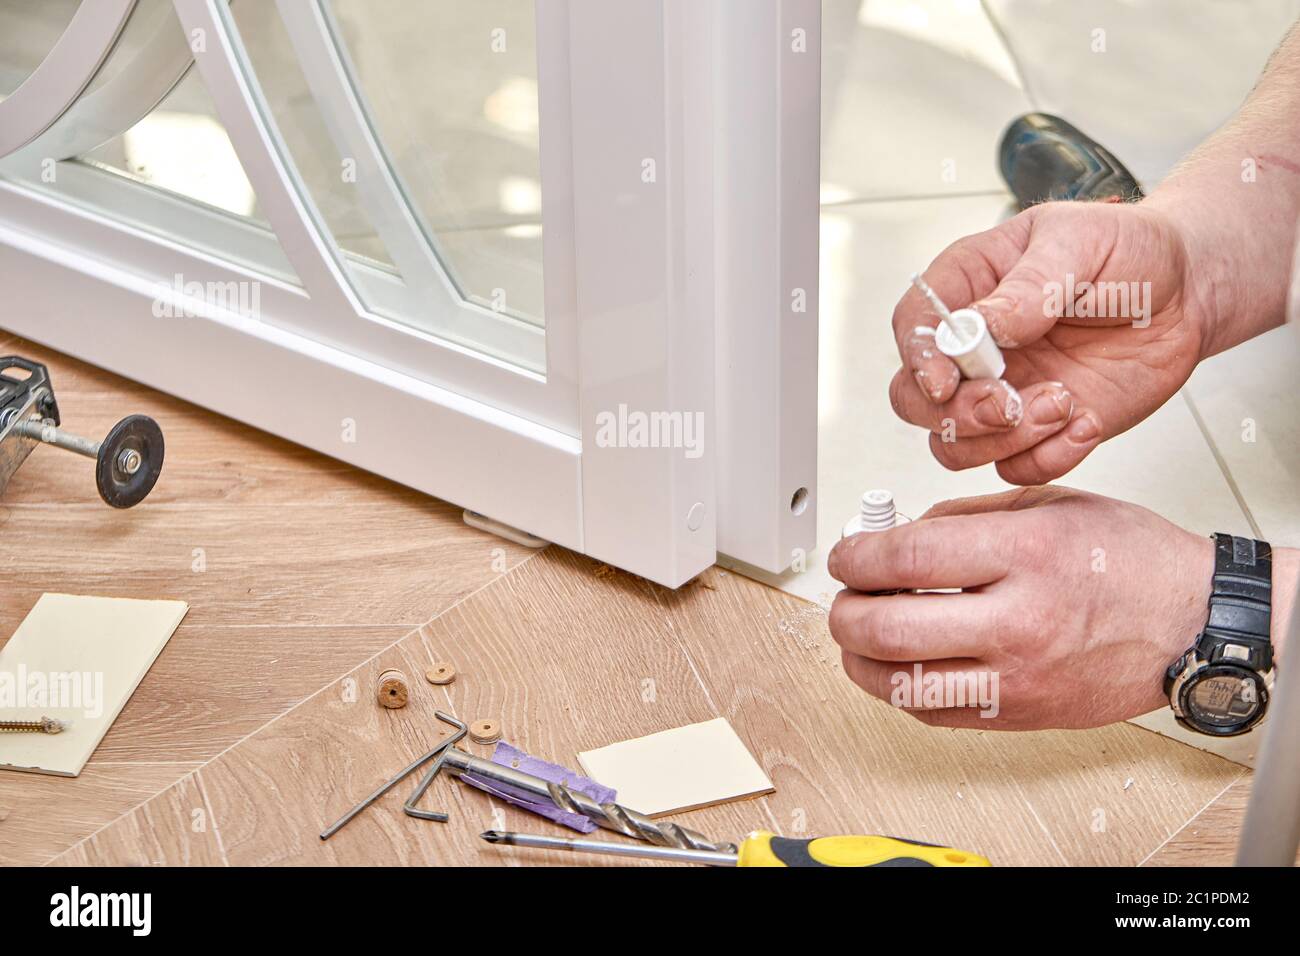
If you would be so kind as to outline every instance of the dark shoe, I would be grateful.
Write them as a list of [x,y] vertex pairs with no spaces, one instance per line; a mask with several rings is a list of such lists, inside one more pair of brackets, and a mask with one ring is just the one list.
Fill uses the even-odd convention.
[[1016,119],[1004,133],[999,149],[1000,169],[1005,181],[1023,209],[1040,202],[1056,200],[1110,200],[1135,201],[1144,196],[1134,177],[1109,151],[1065,120],[1047,113],[1028,113]]

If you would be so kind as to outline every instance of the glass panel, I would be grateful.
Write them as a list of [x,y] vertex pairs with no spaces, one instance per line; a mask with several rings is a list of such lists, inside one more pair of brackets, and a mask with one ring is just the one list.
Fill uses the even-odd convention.
[[[352,59],[357,36],[388,14],[406,16],[408,29],[426,29],[429,14],[460,10],[460,4],[366,9],[367,17],[351,24],[337,20],[329,3],[304,2],[293,4],[237,2],[229,8],[258,90],[304,191],[342,252],[341,263],[366,310],[541,373],[546,368],[541,317],[540,185],[537,180],[536,103],[532,102],[531,178],[518,172],[504,179],[499,171],[488,173],[492,186],[516,212],[504,218],[456,196],[484,186],[475,169],[491,169],[496,154],[485,141],[461,140],[453,164],[414,144],[405,125],[396,131],[402,148],[395,153],[357,77],[362,71]],[[374,42],[394,44],[390,49],[360,45],[366,59],[393,61],[408,56],[409,38],[400,30],[377,33]],[[415,202],[398,156],[421,160],[411,165],[427,188],[442,197],[441,205]],[[453,100],[458,88],[442,75],[405,77],[409,92],[434,82],[446,85]],[[432,209],[442,226],[436,232],[425,218]],[[531,30],[511,42],[532,44]],[[425,125],[423,115],[406,120]],[[485,38],[483,57],[492,57]],[[425,99],[436,102],[431,86]]]
[[[160,234],[294,285],[298,279],[269,226],[259,214],[256,197],[198,71],[191,63],[186,38],[169,0],[140,0],[112,51],[76,104],[35,142],[0,162],[4,174],[150,232]],[[68,157],[69,143],[82,143],[82,154]],[[149,89],[163,99],[154,106]],[[142,73],[151,76],[151,83],[139,82]]]
[[413,4],[403,0],[329,0],[375,128],[450,277],[466,299],[540,325],[543,321],[541,184],[534,4],[525,0],[448,0],[435,4]]
[[0,100],[11,95],[39,65],[69,24],[81,0],[0,0]]
[[258,210],[256,196],[197,69],[191,68],[160,104],[127,131],[80,157],[83,162],[127,177],[139,183],[171,192],[270,228]]
[[359,193],[354,164],[346,164],[315,100],[293,43],[273,1],[231,3],[231,12],[259,86],[302,181],[338,244],[345,252],[396,273],[392,257],[369,217]]
[[[468,0],[434,4],[238,0],[228,12],[261,110],[283,143],[290,174],[341,252],[340,265],[365,309],[538,373],[545,371],[538,122],[533,3],[519,0]],[[299,282],[269,225],[189,51],[188,41],[169,0],[140,0],[110,56],[77,102],[42,138],[0,161],[3,174],[115,218],[288,282]]]

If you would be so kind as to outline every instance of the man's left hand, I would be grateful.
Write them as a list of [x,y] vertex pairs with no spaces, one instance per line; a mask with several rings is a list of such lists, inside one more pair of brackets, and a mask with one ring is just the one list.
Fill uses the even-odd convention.
[[[1141,507],[1070,489],[1046,486],[941,503],[917,521],[885,532],[861,533],[839,542],[828,557],[829,573],[846,585],[830,611],[831,634],[842,648],[845,673],[870,694],[906,707],[921,721],[939,726],[1008,729],[1077,728],[1105,725],[1168,705],[1162,686],[1164,670],[1193,641],[1205,623],[1214,562],[1213,541],[1186,531]],[[984,676],[985,685],[997,687],[997,707],[954,706],[952,700],[896,692],[915,677],[918,661],[923,674]],[[906,593],[884,596],[864,593],[896,589],[961,589],[960,593]]]

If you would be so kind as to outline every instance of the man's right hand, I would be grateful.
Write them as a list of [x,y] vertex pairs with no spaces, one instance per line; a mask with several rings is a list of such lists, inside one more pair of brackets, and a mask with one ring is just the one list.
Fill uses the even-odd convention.
[[[929,266],[923,277],[950,308],[975,306],[984,316],[1006,359],[1005,385],[993,380],[962,381],[955,365],[936,348],[932,331],[939,321],[921,294],[910,288],[894,311],[893,327],[904,365],[890,384],[891,403],[903,419],[931,430],[930,447],[936,458],[949,469],[963,469],[994,462],[1003,480],[1024,485],[1045,483],[1066,474],[1101,442],[1128,429],[1156,410],[1182,386],[1203,354],[1206,318],[1187,278],[1189,257],[1176,226],[1164,214],[1144,204],[1063,202],[1037,205],[997,227],[954,243]],[[1071,288],[1078,295],[1084,283],[1108,283],[1068,306]]]

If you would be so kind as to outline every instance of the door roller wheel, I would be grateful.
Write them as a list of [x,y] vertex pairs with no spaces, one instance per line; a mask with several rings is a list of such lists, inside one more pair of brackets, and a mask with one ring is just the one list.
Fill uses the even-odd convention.
[[116,508],[129,508],[141,502],[150,492],[158,480],[164,460],[164,442],[161,430],[152,418],[139,414],[126,417],[113,426],[101,443],[97,456],[96,481],[100,496],[109,505]]

